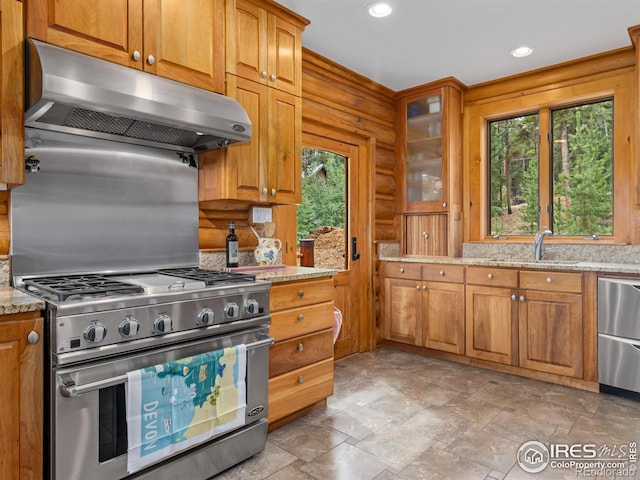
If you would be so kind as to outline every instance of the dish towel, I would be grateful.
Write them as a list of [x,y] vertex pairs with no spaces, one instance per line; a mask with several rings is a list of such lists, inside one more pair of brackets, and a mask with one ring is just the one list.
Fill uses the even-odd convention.
[[246,396],[246,345],[239,345],[149,367],[127,373],[126,402],[128,437],[127,471],[132,473],[183,450],[245,424]]

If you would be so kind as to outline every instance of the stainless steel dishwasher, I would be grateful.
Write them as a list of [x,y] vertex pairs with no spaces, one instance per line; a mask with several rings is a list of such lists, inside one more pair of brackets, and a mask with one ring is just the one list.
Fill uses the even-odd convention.
[[640,398],[640,280],[613,278],[599,278],[598,283],[598,380],[602,391],[621,394],[631,393],[633,397]]

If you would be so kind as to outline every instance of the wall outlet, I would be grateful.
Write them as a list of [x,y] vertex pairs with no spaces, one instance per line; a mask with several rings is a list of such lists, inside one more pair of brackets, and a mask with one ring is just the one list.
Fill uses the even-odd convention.
[[268,223],[272,222],[272,208],[258,207],[253,207],[252,212],[252,223]]

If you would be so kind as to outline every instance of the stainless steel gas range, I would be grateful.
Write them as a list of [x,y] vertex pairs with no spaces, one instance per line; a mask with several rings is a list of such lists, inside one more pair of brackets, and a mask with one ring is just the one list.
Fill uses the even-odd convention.
[[267,434],[269,323],[269,284],[243,274],[198,269],[198,152],[250,138],[250,124],[243,109],[228,98],[29,40],[29,80],[26,119],[26,180],[11,192],[11,256],[13,285],[45,300],[45,473],[52,480],[176,479],[207,479],[264,449]]

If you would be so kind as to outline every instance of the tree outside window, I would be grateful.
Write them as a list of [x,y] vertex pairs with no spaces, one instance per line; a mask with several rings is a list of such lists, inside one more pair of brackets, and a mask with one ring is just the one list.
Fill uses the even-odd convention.
[[[545,108],[537,112],[491,121],[489,125],[489,231],[491,235],[531,235],[544,226],[550,226],[555,235],[574,236],[613,235],[613,99],[593,102],[553,109]],[[540,151],[540,133],[549,136],[549,151]],[[540,132],[540,125],[549,125],[549,132]]]

